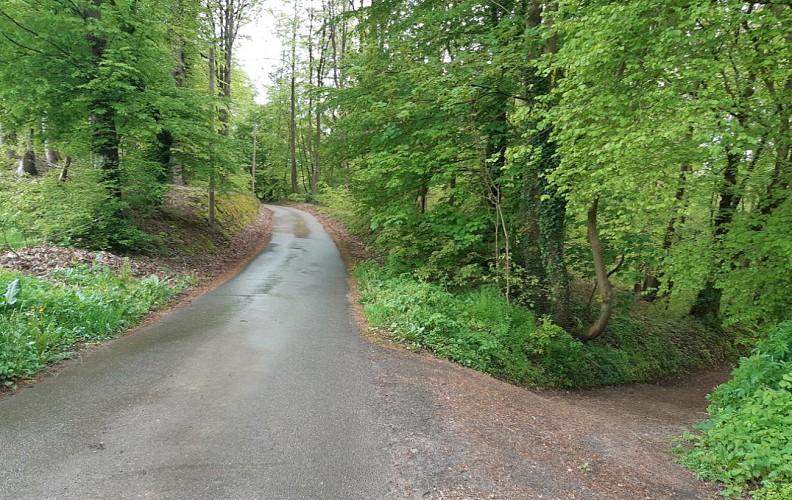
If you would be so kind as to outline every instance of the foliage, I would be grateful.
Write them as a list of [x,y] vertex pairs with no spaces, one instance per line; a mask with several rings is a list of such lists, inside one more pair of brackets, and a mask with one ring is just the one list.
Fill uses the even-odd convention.
[[[70,181],[65,183],[58,181],[56,172],[47,173],[35,182],[13,181],[4,186],[0,185],[0,220],[10,228],[23,232],[26,236],[64,246],[79,246],[84,248],[105,249],[112,247],[127,250],[145,249],[151,243],[151,237],[137,229],[131,221],[132,217],[117,218],[116,213],[130,211],[129,197],[119,201],[108,195],[96,171],[75,165],[76,176]],[[141,208],[135,215],[140,216],[145,214]]]
[[[237,113],[242,103],[252,102],[252,92],[239,92],[241,103],[229,101],[226,88],[223,100],[210,92],[204,57],[210,44],[220,41],[203,39],[208,17],[201,14],[206,4],[197,0],[170,0],[159,2],[63,2],[47,0],[41,2],[13,1],[0,6],[0,142],[10,159],[26,151],[38,155],[46,149],[48,163],[38,162],[44,171],[51,171],[45,183],[19,181],[14,208],[28,219],[17,221],[13,231],[32,228],[48,240],[70,245],[125,250],[149,250],[153,243],[135,228],[134,220],[158,208],[168,181],[200,182],[212,177],[216,190],[226,190],[240,163],[237,144],[227,135],[218,134],[218,123]],[[245,89],[245,78],[236,78],[234,90]],[[54,170],[63,172],[65,182],[54,182]],[[223,56],[230,47],[227,43],[218,52]],[[0,214],[0,221],[5,225],[6,214]],[[230,69],[223,82],[230,81]]]
[[[792,10],[789,5],[641,1],[625,3],[571,0],[559,2],[558,33],[564,42],[557,55],[546,59],[548,67],[565,73],[554,92],[555,104],[547,116],[559,145],[561,166],[551,177],[570,200],[570,210],[580,220],[592,196],[597,195],[606,203],[602,214],[603,234],[625,255],[633,273],[653,272],[662,277],[662,291],[678,298],[698,290],[708,313],[722,316],[726,324],[779,321],[789,316],[788,245],[774,234],[789,222],[790,137],[789,133],[790,51],[788,36]],[[632,245],[637,236],[648,236],[651,244]]]
[[683,463],[704,478],[723,482],[727,487],[727,494],[739,495],[749,486],[760,486],[755,498],[786,498],[782,492],[789,492],[792,485],[792,321],[778,324],[756,347],[752,356],[741,360],[730,381],[718,387],[708,398],[712,402],[708,409],[711,418],[696,424],[700,434],[686,436],[691,446],[684,450]]
[[92,265],[61,269],[46,280],[0,270],[0,286],[8,290],[6,298],[0,303],[0,384],[10,384],[14,379],[34,374],[48,363],[69,357],[70,350],[77,344],[83,344],[111,338],[137,322],[141,316],[156,307],[162,305],[184,285],[184,281],[161,280],[155,275],[142,279],[135,279],[123,273],[115,275],[98,261]]
[[584,344],[546,318],[538,322],[534,314],[522,306],[508,303],[498,291],[490,287],[454,293],[439,285],[417,279],[389,268],[367,263],[359,268],[356,275],[360,282],[361,300],[372,326],[389,331],[396,340],[416,349],[426,349],[438,355],[514,383],[530,386],[577,388],[648,381],[722,363],[734,356],[734,347],[717,332],[705,330],[694,321],[683,319],[663,319],[650,315],[635,315],[622,308],[613,320],[608,337]]
[[[318,209],[326,213],[333,218],[351,229],[354,233],[360,233],[366,231],[370,226],[370,221],[359,210],[359,206],[357,205],[348,188],[343,186],[335,187],[325,186],[317,196],[316,200]],[[360,225],[362,221],[365,225]]]

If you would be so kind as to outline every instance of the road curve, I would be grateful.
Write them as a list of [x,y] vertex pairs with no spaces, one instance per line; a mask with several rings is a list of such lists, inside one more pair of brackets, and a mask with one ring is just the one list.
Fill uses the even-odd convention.
[[392,497],[395,474],[390,463],[386,433],[377,422],[375,374],[369,358],[370,348],[352,327],[346,295],[346,272],[335,245],[313,217],[294,208],[270,207],[275,214],[270,245],[241,274],[184,308],[172,311],[157,323],[93,353],[46,380],[0,401],[0,499],[178,498],[293,499],[367,499]]

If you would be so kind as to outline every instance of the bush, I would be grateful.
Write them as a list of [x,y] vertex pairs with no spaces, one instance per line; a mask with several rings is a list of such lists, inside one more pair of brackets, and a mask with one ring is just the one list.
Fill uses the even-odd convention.
[[[453,293],[440,284],[417,280],[409,274],[398,274],[398,270],[366,263],[357,272],[365,312],[372,325],[390,331],[394,339],[416,349],[426,349],[438,355],[513,383],[541,387],[581,388],[648,381],[722,362],[727,355],[729,343],[724,336],[705,335],[683,321],[675,323],[632,314],[629,310],[619,310],[614,316],[606,336],[584,344],[547,319],[538,320],[530,310],[506,300],[494,286]],[[701,344],[683,340],[683,332],[706,336],[710,342]]]
[[727,487],[726,494],[739,495],[747,488],[757,486],[756,498],[789,498],[792,481],[792,321],[779,324],[755,349],[752,356],[741,360],[730,381],[718,387],[708,398],[712,403],[708,409],[711,417],[694,426],[702,433],[698,435],[685,435],[691,446],[681,451],[684,455],[682,463],[704,478],[723,482]]
[[134,201],[134,197],[118,199],[111,195],[101,181],[101,172],[74,165],[74,176],[67,182],[58,182],[57,172],[50,172],[33,181],[23,180],[11,181],[0,189],[0,226],[19,231],[24,228],[24,233],[36,239],[41,239],[60,246],[78,246],[84,248],[134,250],[150,245],[151,237],[135,227],[125,216],[142,210],[141,206],[131,206],[129,201]]

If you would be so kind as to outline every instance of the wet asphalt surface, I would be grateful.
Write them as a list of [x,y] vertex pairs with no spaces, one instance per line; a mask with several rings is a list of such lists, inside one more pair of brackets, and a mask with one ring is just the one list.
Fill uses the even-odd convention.
[[352,326],[347,299],[346,271],[335,246],[314,217],[293,208],[271,207],[275,214],[271,244],[241,274],[185,308],[174,310],[155,324],[100,349],[32,387],[0,401],[0,499],[80,499],[101,498],[370,499],[391,497],[395,474],[388,455],[388,437],[377,421],[375,378],[369,347]]

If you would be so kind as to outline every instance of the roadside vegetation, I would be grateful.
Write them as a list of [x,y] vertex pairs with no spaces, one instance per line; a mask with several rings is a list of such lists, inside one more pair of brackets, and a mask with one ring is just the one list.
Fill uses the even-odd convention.
[[[217,196],[217,223],[210,227],[207,217],[207,202],[204,190],[181,186],[165,194],[162,210],[150,210],[145,216],[137,218],[131,232],[143,246],[129,257],[121,258],[111,253],[96,251],[90,264],[74,257],[62,265],[47,261],[53,253],[47,245],[73,243],[72,237],[79,234],[92,235],[90,227],[78,233],[79,226],[63,226],[57,217],[32,220],[41,216],[37,211],[30,212],[26,221],[19,212],[9,218],[6,207],[19,206],[0,195],[3,207],[0,212],[6,222],[6,234],[19,235],[16,239],[6,238],[0,252],[0,262],[32,261],[39,271],[32,275],[0,268],[0,386],[13,387],[19,379],[34,376],[49,364],[69,358],[79,349],[116,337],[137,324],[148,312],[164,307],[169,300],[199,281],[188,263],[201,263],[229,243],[234,235],[250,223],[258,212],[259,203],[252,195],[229,193]],[[16,181],[9,185],[20,191],[15,194],[24,200],[27,186]],[[141,251],[147,254],[140,263]]]
[[0,286],[6,291],[0,302],[0,385],[12,385],[17,378],[35,375],[48,364],[70,357],[75,347],[88,345],[112,338],[138,322],[143,315],[164,304],[188,283],[184,278],[164,281],[154,275],[141,279],[133,278],[128,270],[116,274],[97,260],[93,265],[56,269],[47,280],[0,270]]
[[[438,251],[426,258],[419,247],[446,244],[445,240],[397,239],[383,238],[383,230],[373,228],[365,208],[361,209],[349,191],[338,188],[325,190],[319,197],[318,210],[342,223],[368,245],[370,257],[354,264],[360,299],[371,326],[384,332],[413,349],[425,349],[441,356],[516,384],[539,388],[582,388],[652,381],[734,363],[753,346],[760,335],[746,327],[716,328],[689,316],[677,300],[647,301],[630,289],[615,288],[613,295],[613,312],[605,335],[590,341],[581,340],[574,332],[595,320],[599,313],[591,276],[578,276],[572,285],[575,328],[565,329],[554,323],[551,317],[538,312],[534,301],[541,297],[535,282],[525,275],[514,279],[511,299],[504,294],[503,277],[480,265],[454,267],[455,255],[441,263],[436,260],[443,257]],[[417,257],[414,261],[402,257],[401,252],[411,252]]]
[[792,498],[792,322],[785,322],[770,330],[750,356],[742,359],[729,382],[718,387],[710,396],[709,418],[696,425],[698,433],[685,435],[686,445],[679,448],[682,463],[698,473],[702,477],[725,484],[727,496],[741,497],[749,487],[760,487],[751,493],[756,500],[781,500]]

